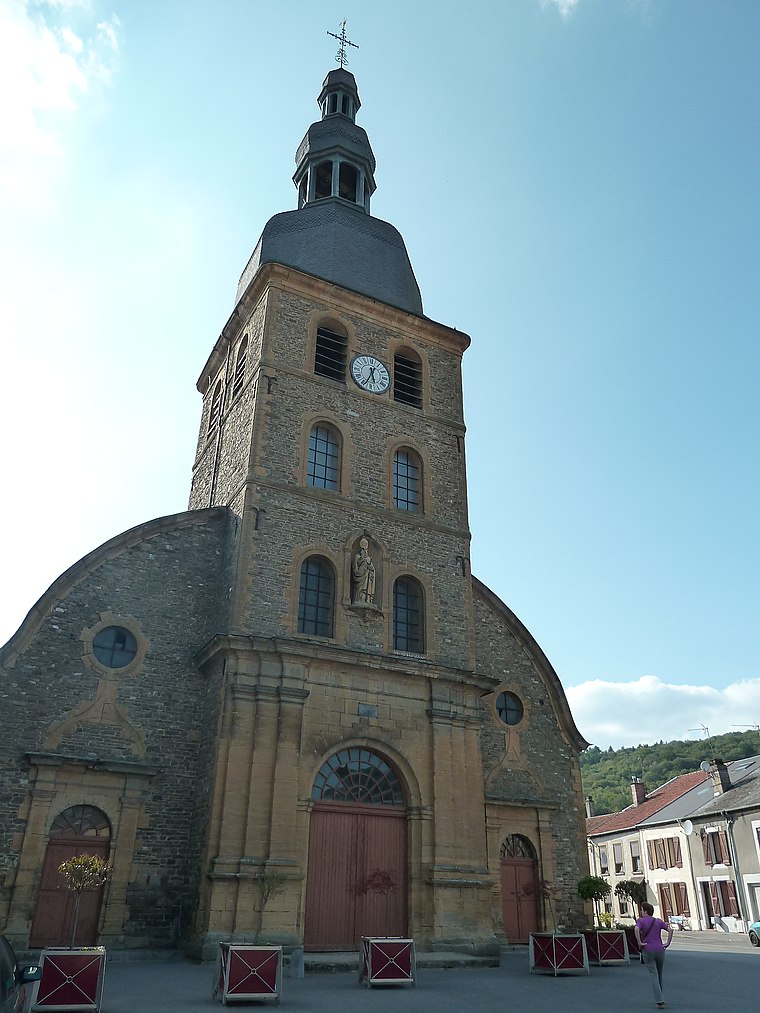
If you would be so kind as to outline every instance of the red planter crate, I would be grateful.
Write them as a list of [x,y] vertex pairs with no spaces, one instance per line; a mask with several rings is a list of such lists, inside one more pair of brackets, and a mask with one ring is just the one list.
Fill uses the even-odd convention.
[[251,1000],[280,1002],[282,974],[282,947],[267,945],[261,946],[220,942],[213,993],[213,998],[220,997],[223,1005],[237,1001],[246,1002]]
[[536,971],[549,974],[589,973],[589,964],[585,937],[581,934],[539,933],[531,933],[529,943],[530,973]]
[[629,955],[637,956],[640,952],[640,948],[637,941],[635,933],[635,926],[626,926],[623,930],[625,934]]
[[390,984],[416,984],[416,959],[413,939],[396,937],[362,937],[361,944],[359,982],[366,982],[367,986]]
[[587,930],[583,932],[586,943],[589,962],[599,965],[609,965],[619,963],[630,963],[630,960],[625,930]]
[[101,1002],[105,975],[106,952],[104,947],[70,949],[69,948],[43,948],[40,959],[41,979],[34,983],[30,1008],[33,1013],[39,1011],[99,1011]]

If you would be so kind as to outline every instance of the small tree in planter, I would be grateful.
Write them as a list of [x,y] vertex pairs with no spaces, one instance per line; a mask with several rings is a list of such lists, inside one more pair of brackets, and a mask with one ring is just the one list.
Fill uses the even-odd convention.
[[70,948],[74,949],[75,945],[81,895],[84,890],[102,886],[108,879],[111,869],[107,862],[98,856],[86,854],[82,854],[73,857],[59,865],[58,872],[64,877],[66,888],[75,893],[75,903],[73,915],[72,934]]
[[558,931],[559,927],[557,924],[554,903],[557,893],[555,886],[549,881],[544,879],[540,879],[532,883],[527,883],[523,888],[523,896],[529,897],[531,896],[540,897],[545,906],[548,910],[550,918],[551,932]]
[[630,900],[633,904],[638,905],[646,901],[647,894],[646,885],[642,882],[631,880],[624,880],[616,884],[614,891],[619,900],[626,901]]
[[577,890],[578,896],[585,901],[592,901],[593,903],[595,917],[599,921],[598,903],[610,894],[611,888],[608,882],[602,878],[597,876],[586,876],[581,879],[577,886]]

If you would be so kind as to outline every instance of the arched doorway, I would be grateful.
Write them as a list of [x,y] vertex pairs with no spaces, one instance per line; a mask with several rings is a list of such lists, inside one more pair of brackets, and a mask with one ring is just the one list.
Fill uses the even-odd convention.
[[312,791],[313,808],[311,812],[304,934],[304,948],[314,951],[355,949],[361,935],[405,935],[407,930],[407,814],[404,792],[397,774],[385,759],[365,748],[349,747],[334,754],[320,767]]
[[[74,895],[63,887],[63,881],[58,869],[61,863],[76,855],[89,854],[108,860],[110,850],[111,828],[107,816],[100,810],[90,805],[77,805],[64,810],[53,822],[44,858],[40,883],[29,940],[29,947],[70,946],[74,900]],[[79,911],[76,943],[81,946],[96,945],[103,886],[83,891]]]
[[535,849],[529,839],[519,834],[512,834],[504,842],[501,849],[501,885],[504,931],[510,943],[527,943],[531,932],[538,930],[538,866]]

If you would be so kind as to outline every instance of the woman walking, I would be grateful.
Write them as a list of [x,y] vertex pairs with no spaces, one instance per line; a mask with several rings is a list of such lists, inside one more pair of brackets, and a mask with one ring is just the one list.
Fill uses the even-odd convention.
[[[656,1007],[661,1008],[665,1007],[662,988],[662,983],[664,959],[664,950],[668,948],[672,940],[673,930],[671,926],[660,919],[654,917],[654,909],[652,905],[646,902],[641,904],[641,915],[635,924],[635,935],[640,948],[642,961],[645,965],[650,976]],[[663,945],[662,936],[662,931],[667,931],[667,940]]]

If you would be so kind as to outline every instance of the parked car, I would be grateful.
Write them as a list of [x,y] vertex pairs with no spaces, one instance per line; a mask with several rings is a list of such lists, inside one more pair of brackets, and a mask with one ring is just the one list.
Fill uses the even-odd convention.
[[27,995],[26,985],[41,978],[41,969],[34,965],[23,967],[19,966],[15,953],[10,943],[5,936],[0,935],[0,1013],[20,1013],[25,1008]]
[[756,947],[760,946],[760,921],[756,921],[750,925],[748,932],[750,943]]

